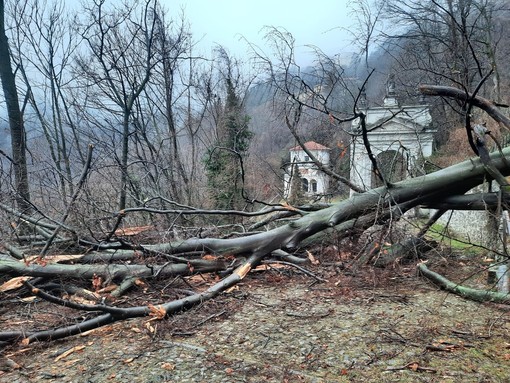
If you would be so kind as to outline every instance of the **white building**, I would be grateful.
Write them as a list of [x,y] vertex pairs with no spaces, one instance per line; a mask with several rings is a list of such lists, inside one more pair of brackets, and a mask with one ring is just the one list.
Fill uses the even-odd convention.
[[[291,195],[291,190],[293,183],[293,177],[298,176],[301,180],[299,183],[305,197],[321,196],[327,192],[329,185],[329,177],[321,171],[317,167],[301,146],[297,146],[290,149],[290,163],[284,176],[284,197],[287,198]],[[304,145],[323,166],[329,166],[330,160],[330,148],[317,143],[313,141],[308,141]],[[296,169],[298,175],[294,174]]]
[[[366,108],[362,111],[365,115],[367,135],[371,150],[376,159],[383,174],[388,181],[397,181],[416,174],[420,170],[416,167],[419,160],[432,155],[433,145],[433,136],[435,132],[431,127],[432,119],[427,105],[421,105],[399,106],[392,87],[388,85],[388,92],[382,107]],[[355,184],[365,189],[381,186],[381,181],[375,176],[372,162],[363,141],[361,132],[360,119],[358,118],[352,122],[351,131],[353,138],[350,147],[350,180]]]

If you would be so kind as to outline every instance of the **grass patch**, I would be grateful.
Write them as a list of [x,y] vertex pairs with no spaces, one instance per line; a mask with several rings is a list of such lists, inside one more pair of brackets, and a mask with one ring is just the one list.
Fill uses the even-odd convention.
[[453,232],[446,226],[436,222],[432,226],[426,234],[425,237],[428,239],[433,240],[438,242],[444,246],[463,253],[471,255],[480,255],[484,253],[484,249],[483,248],[465,240]]

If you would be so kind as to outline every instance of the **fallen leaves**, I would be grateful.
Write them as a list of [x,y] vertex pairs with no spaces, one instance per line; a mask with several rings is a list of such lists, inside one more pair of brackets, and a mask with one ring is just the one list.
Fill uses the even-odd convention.
[[145,327],[150,334],[154,335],[156,332],[157,326],[152,326],[149,320],[145,323]]
[[212,281],[212,277],[207,274],[197,274],[185,278],[188,282],[192,283],[203,284],[204,282],[208,282]]
[[166,370],[171,371],[175,369],[175,365],[172,364],[167,362],[163,362],[165,363],[162,363],[161,367]]
[[96,292],[102,288],[103,278],[95,274],[94,274],[92,278],[92,286],[94,291],[96,291]]

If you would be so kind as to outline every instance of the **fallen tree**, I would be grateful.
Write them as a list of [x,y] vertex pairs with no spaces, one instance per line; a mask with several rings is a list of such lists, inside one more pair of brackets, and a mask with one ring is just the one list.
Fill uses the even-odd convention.
[[[290,254],[307,245],[324,233],[333,234],[339,240],[378,224],[387,225],[397,220],[410,210],[419,207],[439,209],[439,213],[433,216],[417,237],[422,237],[430,225],[447,209],[466,209],[505,208],[509,201],[505,177],[510,175],[510,147],[488,154],[483,135],[491,132],[478,131],[474,144],[479,158],[474,158],[427,175],[409,179],[355,194],[348,199],[320,209],[301,209],[285,205],[248,214],[244,212],[201,211],[186,207],[172,211],[145,207],[128,209],[118,212],[114,230],[128,214],[141,211],[160,215],[235,214],[253,216],[273,215],[273,218],[286,218],[289,222],[266,231],[250,232],[228,238],[193,238],[166,243],[140,245],[121,240],[113,240],[114,231],[107,233],[103,241],[95,241],[78,236],[78,230],[65,223],[66,213],[61,223],[44,216],[29,216],[4,205],[0,207],[37,230],[43,250],[37,256],[29,258],[15,246],[6,246],[7,252],[0,254],[0,273],[5,276],[23,277],[18,283],[23,285],[30,294],[55,304],[90,313],[83,321],[56,329],[42,330],[25,330],[0,332],[0,342],[5,345],[17,341],[29,342],[56,339],[76,334],[120,320],[144,316],[161,319],[215,297],[245,278],[251,270],[264,260],[277,258],[286,262],[301,263],[307,259]],[[221,278],[203,291],[188,291],[179,299],[133,307],[117,307],[114,299],[142,280],[177,278],[194,274],[215,272]],[[107,284],[108,290],[96,288],[97,292],[90,292],[88,300],[78,303],[49,292],[55,287],[47,282],[54,279],[89,280],[97,287]],[[488,101],[477,96],[453,91],[449,88],[422,86],[423,93],[465,98],[484,110],[495,120],[509,130],[510,120],[490,105]],[[459,287],[429,271],[423,264],[418,267],[424,274],[450,291],[479,300],[485,295],[489,301],[495,299],[494,294],[475,293]],[[73,243],[79,251],[73,256],[48,256],[48,247],[62,242],[68,244]],[[471,188],[493,179],[500,183],[501,191],[466,195]],[[383,261],[383,265],[405,255],[409,244],[393,245],[393,256]]]
[[[7,254],[0,255],[0,274],[14,276],[27,276],[37,278],[33,283],[28,280],[24,282],[30,293],[55,304],[99,314],[74,325],[52,330],[38,331],[18,331],[0,332],[0,341],[6,343],[22,340],[26,342],[56,339],[72,335],[116,321],[134,317],[151,316],[160,319],[212,298],[242,280],[250,270],[271,254],[280,256],[299,247],[304,241],[325,230],[334,231],[338,237],[346,236],[354,230],[362,230],[377,223],[382,224],[395,220],[411,209],[420,206],[433,208],[442,207],[449,203],[462,204],[464,193],[487,180],[486,166],[478,159],[471,159],[464,162],[424,176],[398,182],[389,187],[382,187],[355,195],[348,199],[323,209],[306,213],[289,223],[271,230],[229,239],[195,238],[171,243],[151,245],[139,245],[111,252],[98,251],[72,258],[73,264],[51,264],[51,258],[37,257],[32,260],[18,260]],[[34,285],[48,278],[101,278],[121,284],[132,285],[139,278],[160,278],[206,272],[219,272],[225,277],[201,293],[193,293],[183,298],[164,303],[135,307],[122,308],[103,303],[91,304],[78,304],[55,296]],[[505,176],[510,174],[510,167],[505,159],[510,153],[510,147],[500,152],[492,153],[490,157],[492,166]],[[96,263],[98,260],[105,261],[110,257],[115,260],[139,258],[142,264],[138,265]],[[474,197],[470,196],[462,205],[468,209]],[[482,196],[488,200],[496,198],[497,192]],[[84,260],[89,264],[78,264]]]

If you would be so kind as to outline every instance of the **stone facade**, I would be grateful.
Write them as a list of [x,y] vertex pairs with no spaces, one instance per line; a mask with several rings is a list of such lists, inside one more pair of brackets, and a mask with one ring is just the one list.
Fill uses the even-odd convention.
[[[388,180],[395,181],[419,174],[420,170],[416,167],[419,160],[432,154],[433,146],[433,136],[435,132],[431,127],[432,119],[427,105],[420,105],[400,106],[394,96],[389,94],[385,99],[382,107],[365,108],[363,111],[366,117],[366,126],[371,149],[373,154],[381,165],[381,169]],[[361,132],[360,119],[352,121],[351,131],[353,138],[350,147],[351,164],[350,169],[350,180],[355,184],[365,189],[380,186],[374,176],[372,164],[362,138]]]

